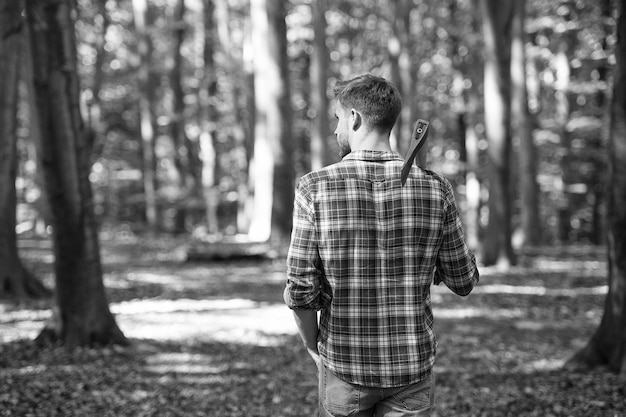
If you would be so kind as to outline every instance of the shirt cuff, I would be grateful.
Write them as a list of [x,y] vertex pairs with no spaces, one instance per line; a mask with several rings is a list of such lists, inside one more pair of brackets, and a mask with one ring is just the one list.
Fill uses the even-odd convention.
[[332,299],[331,295],[319,289],[313,293],[305,293],[291,288],[287,283],[283,296],[285,304],[292,310],[302,309],[307,310],[313,310],[318,311],[323,309],[329,307]]

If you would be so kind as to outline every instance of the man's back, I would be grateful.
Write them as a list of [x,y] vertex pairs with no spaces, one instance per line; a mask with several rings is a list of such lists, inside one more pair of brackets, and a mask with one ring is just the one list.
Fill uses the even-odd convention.
[[[320,327],[319,351],[327,367],[343,380],[364,386],[393,387],[417,382],[430,372],[435,356],[436,345],[430,301],[430,289],[435,271],[454,292],[464,295],[470,292],[477,278],[475,261],[465,245],[450,184],[439,175],[414,167],[405,186],[400,183],[401,158],[396,153],[364,150],[351,152],[341,162],[302,177],[297,191],[294,218],[294,233],[288,259],[288,270],[293,308],[322,308]],[[312,300],[311,286],[320,289]]]

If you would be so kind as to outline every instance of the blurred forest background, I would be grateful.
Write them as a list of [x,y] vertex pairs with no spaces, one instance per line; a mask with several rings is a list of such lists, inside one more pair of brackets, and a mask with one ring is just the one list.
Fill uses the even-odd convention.
[[[250,295],[257,288],[257,302],[276,301],[244,276],[254,274],[250,259],[264,259],[257,270],[279,276],[290,231],[294,188],[300,175],[337,161],[331,92],[335,82],[369,72],[393,80],[403,96],[404,109],[392,134],[392,147],[403,155],[408,148],[412,124],[418,118],[429,120],[432,129],[418,163],[447,177],[454,186],[469,245],[494,280],[524,279],[519,268],[535,265],[529,258],[576,245],[575,258],[582,262],[602,262],[600,282],[588,283],[597,310],[585,328],[589,335],[601,324],[589,344],[579,343],[574,362],[606,366],[623,375],[626,371],[626,305],[626,251],[624,123],[624,45],[621,0],[92,0],[0,0],[0,294],[6,324],[21,322],[20,308],[34,313],[39,342],[57,342],[71,347],[129,342],[109,309],[109,301],[158,297],[145,287],[132,293],[140,269],[151,265],[183,278],[160,282],[172,289],[191,284],[205,297]],[[205,269],[222,277],[239,276],[241,286],[197,289],[201,267],[184,261],[213,261],[219,258],[242,261]],[[20,336],[0,338],[10,352],[25,351]],[[56,293],[52,307],[27,300],[52,294]],[[280,294],[280,278],[263,281]],[[577,415],[562,406],[551,415]],[[607,307],[600,321],[603,299]]]
[[[79,1],[70,17],[76,19],[76,59],[84,134],[91,135],[90,179],[94,192],[94,211],[104,230],[111,226],[131,232],[155,231],[192,234],[196,236],[250,234],[255,241],[269,237],[265,205],[254,199],[286,206],[278,212],[290,212],[292,188],[299,175],[337,160],[328,95],[335,81],[370,72],[393,79],[403,92],[406,111],[396,130],[394,148],[404,155],[413,120],[419,116],[432,122],[425,166],[446,175],[455,185],[474,250],[485,237],[489,217],[490,157],[485,117],[498,111],[485,112],[485,45],[480,7],[474,1],[283,1],[267,2],[268,11],[260,9],[256,3],[242,0]],[[603,243],[604,186],[607,180],[607,118],[614,53],[616,8],[608,1],[528,1],[523,33],[501,32],[525,48],[496,51],[517,64],[521,77],[504,83],[509,97],[525,81],[528,114],[513,104],[506,139],[511,154],[505,159],[510,200],[510,224],[514,244],[572,242]],[[35,128],[27,80],[19,82],[17,231],[45,233],[52,214],[46,200],[37,155],[37,137],[48,134]],[[522,181],[529,172],[533,177],[534,220],[525,226]],[[274,220],[273,233],[289,233],[289,215]],[[533,145],[528,161],[522,157],[525,145]],[[289,176],[272,180],[274,170]],[[44,12],[33,17],[36,25]]]

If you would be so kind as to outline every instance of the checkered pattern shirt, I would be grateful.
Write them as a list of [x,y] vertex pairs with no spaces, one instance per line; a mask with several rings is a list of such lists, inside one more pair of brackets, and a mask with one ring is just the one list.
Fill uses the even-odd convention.
[[290,308],[321,310],[318,350],[326,366],[341,379],[358,385],[374,387],[396,387],[418,382],[428,375],[434,363],[436,346],[429,286],[435,281],[442,281],[456,294],[467,295],[479,280],[475,259],[466,246],[450,183],[440,175],[413,166],[405,186],[401,186],[400,173],[403,161],[397,153],[376,151],[356,151],[349,154],[340,162],[302,177],[297,188],[294,206],[294,220],[290,247],[287,259],[287,303]]

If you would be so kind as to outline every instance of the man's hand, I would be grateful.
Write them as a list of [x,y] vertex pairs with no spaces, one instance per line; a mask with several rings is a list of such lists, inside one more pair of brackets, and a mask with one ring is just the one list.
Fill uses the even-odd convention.
[[319,371],[321,364],[321,358],[318,351],[317,352],[317,348],[314,349],[307,347],[307,351],[314,361]]

